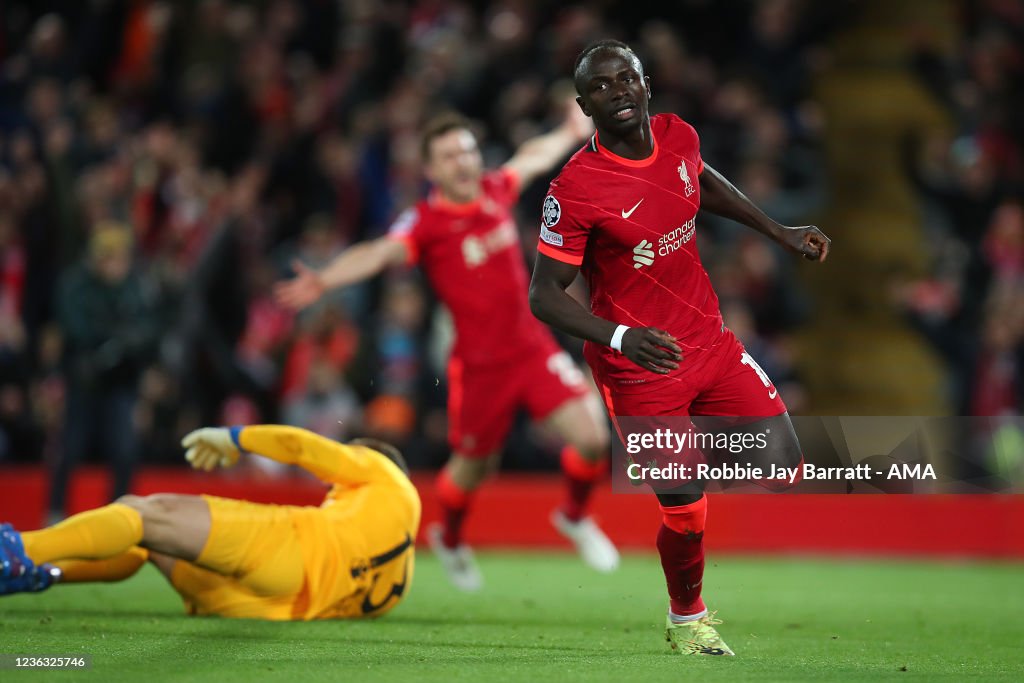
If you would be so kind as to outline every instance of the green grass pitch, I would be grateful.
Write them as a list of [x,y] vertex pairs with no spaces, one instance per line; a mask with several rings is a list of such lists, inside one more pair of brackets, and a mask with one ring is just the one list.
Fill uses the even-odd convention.
[[484,593],[467,597],[448,587],[431,555],[422,553],[410,597],[386,618],[355,622],[271,623],[183,617],[178,598],[151,567],[125,583],[60,586],[42,595],[0,598],[0,654],[90,654],[94,664],[89,672],[1,671],[2,681],[246,681],[543,681],[892,680],[1024,680],[1024,565],[724,557],[708,559],[705,594],[724,622],[720,631],[738,655],[734,658],[672,656],[663,640],[664,588],[657,559],[649,554],[626,557],[621,571],[608,577],[591,573],[570,555],[482,553],[481,560],[487,583]]

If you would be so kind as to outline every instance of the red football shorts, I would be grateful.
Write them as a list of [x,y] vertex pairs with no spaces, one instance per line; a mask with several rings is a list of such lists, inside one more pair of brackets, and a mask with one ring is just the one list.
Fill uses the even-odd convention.
[[536,347],[513,361],[495,364],[468,365],[453,357],[449,364],[449,444],[453,451],[468,457],[484,457],[498,450],[505,440],[517,411],[522,406],[533,419],[543,419],[567,402],[584,396],[588,392],[586,377],[568,354],[552,341]]
[[617,416],[717,416],[740,417],[772,417],[786,412],[786,407],[772,382],[731,331],[725,327],[721,343],[699,356],[685,356],[682,362],[699,363],[703,366],[688,374],[685,380],[669,378],[656,382],[652,390],[644,393],[618,393],[606,386],[602,387],[603,397],[613,419]]
[[[720,343],[703,353],[685,355],[682,363],[693,363],[684,380],[667,378],[654,384],[652,390],[641,393],[620,393],[602,385],[602,393],[620,440],[625,446],[628,435],[638,433],[654,434],[661,430],[679,432],[685,429],[712,436],[712,441],[693,445],[644,449],[644,455],[628,461],[661,467],[673,464],[689,466],[690,475],[669,481],[650,483],[655,490],[673,490],[691,480],[698,465],[734,461],[765,465],[757,460],[765,449],[745,448],[738,451],[723,449],[718,434],[730,438],[749,438],[751,447],[758,433],[767,434],[763,420],[786,413],[786,407],[772,382],[731,331],[724,329]],[[615,469],[612,474],[625,484],[625,469]],[[690,424],[685,417],[707,416]],[[719,444],[708,449],[707,443]]]

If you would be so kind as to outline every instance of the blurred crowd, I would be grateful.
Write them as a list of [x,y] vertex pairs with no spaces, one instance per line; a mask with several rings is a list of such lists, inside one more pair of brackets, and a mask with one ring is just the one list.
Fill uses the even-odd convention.
[[897,288],[896,296],[916,325],[948,362],[957,415],[1016,416],[1024,409],[1024,3],[1013,0],[972,0],[959,3],[961,31],[953,54],[940,47],[927,32],[917,36],[912,65],[921,82],[948,111],[953,125],[949,134],[907,135],[904,153],[906,172],[924,204],[928,254],[932,265],[929,276]]
[[[773,0],[745,3],[695,1],[570,4],[558,2],[439,0],[344,0],[31,2],[11,0],[0,11],[0,461],[46,459],[55,473],[51,510],[61,511],[68,474],[79,462],[100,457],[119,463],[118,491],[125,489],[133,462],[177,461],[179,436],[196,425],[284,420],[336,438],[368,433],[400,443],[414,466],[433,467],[445,459],[445,357],[451,326],[415,271],[401,271],[338,293],[297,317],[275,304],[270,289],[294,257],[317,267],[355,241],[382,234],[399,212],[422,195],[417,128],[430,113],[453,108],[476,120],[487,163],[498,166],[523,141],[550,128],[558,117],[555,101],[578,51],[591,40],[613,36],[630,42],[644,60],[654,84],[654,111],[674,111],[698,127],[704,157],[782,223],[805,224],[827,199],[820,147],[821,118],[807,91],[844,4]],[[729,223],[704,222],[701,248],[729,323],[783,390],[794,414],[807,406],[790,358],[788,336],[809,310],[785,260],[767,240]],[[511,467],[543,467],[554,448],[520,425],[505,454]],[[526,258],[531,259],[546,179],[525,189],[517,214]],[[1019,229],[1019,205],[1007,204],[991,212]]]

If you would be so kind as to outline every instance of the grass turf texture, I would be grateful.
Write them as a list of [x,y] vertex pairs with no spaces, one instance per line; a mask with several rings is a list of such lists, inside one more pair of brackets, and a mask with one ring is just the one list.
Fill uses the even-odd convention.
[[125,583],[61,586],[41,595],[0,598],[0,653],[45,655],[88,654],[94,659],[88,672],[2,671],[2,681],[34,680],[173,681],[529,681],[808,680],[945,679],[1022,680],[1024,669],[1024,566],[1018,565],[754,558],[725,558],[709,561],[705,587],[709,603],[726,622],[719,629],[738,657],[683,657],[670,654],[662,633],[665,598],[660,568],[654,556],[628,556],[619,572],[607,577],[586,570],[570,555],[481,554],[487,584],[484,593],[468,597],[449,588],[432,556],[422,553],[410,597],[390,615],[378,620],[351,622],[277,623],[184,617],[177,597],[151,567]]

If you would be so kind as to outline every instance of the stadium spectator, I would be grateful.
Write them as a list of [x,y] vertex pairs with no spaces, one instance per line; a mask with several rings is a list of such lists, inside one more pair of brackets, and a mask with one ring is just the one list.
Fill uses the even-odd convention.
[[1022,386],[1024,346],[1016,308],[1009,303],[1023,293],[1019,279],[1020,197],[1024,195],[1024,143],[1019,122],[1024,116],[1024,102],[1019,85],[1024,74],[1020,37],[1024,34],[1024,16],[1013,3],[963,2],[964,30],[953,53],[944,53],[926,30],[917,35],[912,64],[921,80],[950,114],[955,127],[951,136],[906,137],[904,155],[907,176],[919,192],[928,219],[932,273],[896,289],[896,297],[916,326],[947,360],[951,381],[951,395],[959,415],[999,415],[1019,412],[1024,404]]
[[110,461],[113,473],[112,499],[127,493],[138,455],[134,415],[139,377],[152,356],[158,335],[153,306],[142,278],[133,268],[131,236],[126,226],[104,223],[97,226],[90,240],[88,256],[78,266],[65,273],[59,286],[57,305],[58,324],[63,336],[66,392],[63,444],[54,469],[50,495],[50,517],[63,516],[69,479],[75,468],[94,447]]

